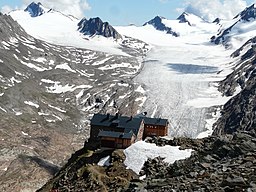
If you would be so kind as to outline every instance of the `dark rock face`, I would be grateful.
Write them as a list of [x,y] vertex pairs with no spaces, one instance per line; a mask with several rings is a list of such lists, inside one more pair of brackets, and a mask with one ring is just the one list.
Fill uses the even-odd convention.
[[122,38],[120,34],[107,22],[104,22],[98,17],[94,18],[92,18],[88,20],[84,18],[78,24],[78,29],[82,34],[87,35],[93,36],[94,35],[99,35],[109,38],[107,37],[112,37],[115,39],[120,39]]
[[226,29],[223,29],[225,30],[219,32],[217,35],[218,36],[215,36],[211,37],[211,42],[215,43],[216,44],[221,44],[221,43],[225,44],[230,38],[228,35],[232,29],[237,23],[236,21],[236,23]]
[[191,26],[191,24],[187,19],[186,17],[189,15],[185,12],[184,12],[176,19],[179,20],[179,23],[188,23],[189,26]]
[[218,24],[219,24],[221,20],[219,19],[221,18],[217,18],[212,22]]
[[251,76],[247,82],[247,84],[245,88],[236,96],[229,100],[229,102],[225,104],[223,109],[221,118],[219,119],[215,125],[214,135],[218,135],[228,133],[233,133],[239,130],[243,130],[248,131],[255,133],[256,131],[256,112],[255,114],[256,108],[256,70],[255,68],[252,72]]
[[247,22],[251,21],[251,20],[256,18],[256,11],[255,4],[252,5],[248,7],[235,17],[235,18],[239,18],[240,16],[240,20],[247,21]]
[[35,17],[40,16],[45,13],[44,8],[43,10],[42,5],[39,1],[38,3],[33,2],[23,11],[26,11],[30,13],[31,17]]
[[156,28],[155,29],[162,31],[168,31],[168,28],[162,23],[162,19],[164,19],[163,17],[157,16],[156,17],[143,25],[143,26],[148,25],[146,24],[152,25]]
[[[214,126],[214,134],[217,135],[228,133],[233,133],[239,130],[255,132],[256,122],[256,116],[255,112],[256,108],[256,71],[255,67],[256,61],[256,53],[255,46],[256,38],[252,38],[247,42],[239,49],[230,56],[235,57],[240,57],[240,61],[234,67],[234,71],[225,78],[219,85],[219,89],[224,95],[228,96],[232,96],[238,87],[242,90],[239,94],[229,100],[224,106],[222,110],[222,115],[219,119]],[[240,54],[242,51],[246,52],[242,55]],[[245,48],[248,51],[244,51]]]
[[162,19],[166,19],[164,17],[156,16],[155,18],[145,23],[143,26],[147,25],[151,25],[154,26],[155,29],[162,31],[166,31],[167,34],[170,34],[176,37],[178,37],[178,34],[171,29],[171,28],[166,26],[162,21]]

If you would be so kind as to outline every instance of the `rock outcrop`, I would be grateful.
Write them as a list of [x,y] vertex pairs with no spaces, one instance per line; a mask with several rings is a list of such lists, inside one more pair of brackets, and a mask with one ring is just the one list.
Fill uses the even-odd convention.
[[82,34],[92,36],[96,35],[100,35],[108,38],[111,37],[115,39],[121,39],[122,37],[108,22],[104,22],[98,17],[94,18],[90,18],[88,21],[86,18],[84,18],[78,23],[78,29]]
[[[122,150],[103,150],[94,152],[90,150],[86,147],[72,155],[71,159],[69,161],[57,175],[45,185],[42,189],[38,190],[38,192],[59,191],[107,191],[119,191],[129,186],[131,180],[139,178],[133,171],[126,169],[123,163],[125,156]],[[101,158],[110,155],[109,166],[102,167],[97,165]]]
[[45,8],[44,8],[40,2],[37,3],[33,2],[31,4],[27,6],[27,7],[24,11],[30,12],[28,13],[32,16],[30,17],[35,17],[40,16],[46,12]]

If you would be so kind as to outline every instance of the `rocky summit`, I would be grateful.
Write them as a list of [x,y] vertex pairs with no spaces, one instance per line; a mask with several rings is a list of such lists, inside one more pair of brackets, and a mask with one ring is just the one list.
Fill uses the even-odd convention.
[[94,18],[91,18],[88,20],[84,18],[78,24],[78,29],[82,34],[87,35],[93,36],[96,35],[101,35],[105,37],[111,37],[115,39],[120,39],[122,38],[120,34],[107,22],[104,22],[98,17]]
[[162,21],[162,20],[166,18],[158,16],[157,16],[156,17],[149,21],[144,24],[144,26],[147,25],[151,25],[156,29],[161,31],[165,31],[168,34],[170,34],[176,37],[178,37],[178,34],[172,30],[172,28],[166,26]]
[[27,7],[24,11],[30,12],[28,13],[32,16],[30,17],[35,17],[40,16],[45,13],[45,9],[39,1],[38,3],[32,2],[31,4],[27,6]]

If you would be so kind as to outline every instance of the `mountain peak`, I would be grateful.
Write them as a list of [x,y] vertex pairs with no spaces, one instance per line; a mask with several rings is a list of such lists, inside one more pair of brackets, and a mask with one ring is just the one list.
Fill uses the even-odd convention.
[[187,12],[184,12],[176,19],[179,20],[179,23],[189,23],[187,24],[191,26],[191,24],[187,18],[189,15]]
[[115,39],[120,39],[121,37],[121,36],[108,22],[104,22],[98,17],[94,18],[90,18],[88,21],[86,18],[84,18],[78,23],[78,30],[85,35],[89,35],[91,36],[95,35],[99,35],[109,38],[107,37],[112,37]]
[[23,11],[30,12],[28,13],[32,16],[30,17],[35,17],[40,16],[46,12],[46,10],[40,2],[37,3],[33,2],[32,3],[28,5],[26,9]]
[[165,18],[160,16],[157,16],[155,17],[151,20],[145,23],[143,26],[148,25],[148,24],[154,26],[157,30],[166,31],[166,26],[162,23],[162,19],[166,19]]
[[240,13],[236,16],[235,16],[234,20],[235,19],[240,17],[240,20],[249,21],[252,19],[256,19],[256,7],[255,7],[256,5],[254,4],[252,4],[252,5],[246,8]]
[[145,23],[143,26],[150,25],[152,25],[156,30],[165,31],[168,33],[166,34],[170,34],[176,37],[178,37],[178,34],[171,29],[173,28],[168,27],[163,23],[163,19],[167,19],[166,18],[161,16],[157,16],[155,17],[151,20]]

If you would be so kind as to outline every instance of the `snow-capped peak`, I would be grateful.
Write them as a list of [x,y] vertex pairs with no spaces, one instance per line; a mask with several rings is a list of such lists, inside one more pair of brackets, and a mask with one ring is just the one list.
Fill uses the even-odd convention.
[[91,18],[88,20],[84,18],[78,23],[78,29],[82,34],[87,35],[93,36],[95,35],[99,35],[109,38],[107,37],[111,37],[115,39],[120,39],[122,38],[120,34],[107,22],[104,22],[98,17],[94,18]]
[[151,25],[156,29],[160,31],[164,31],[168,33],[166,34],[170,34],[176,37],[179,35],[177,33],[173,31],[171,27],[167,26],[165,26],[167,25],[163,22],[168,19],[165,18],[160,16],[156,16],[156,17],[149,21],[144,24],[144,25],[142,26]]
[[255,19],[256,17],[256,5],[254,4],[252,4],[252,5],[246,8],[240,13],[236,16],[235,17],[234,19],[240,18],[240,20],[246,21],[250,21],[251,19]]
[[197,25],[199,23],[206,22],[203,19],[193,14],[185,12],[184,12],[176,19],[180,22],[178,23],[186,23],[191,26]]
[[162,22],[163,18],[164,20],[165,18],[160,16],[156,16],[156,17],[149,21],[144,24],[143,26],[148,25],[148,24],[154,26],[157,30],[166,31],[166,27]]
[[32,16],[30,17],[35,17],[40,16],[46,12],[47,12],[50,10],[46,8],[39,2],[38,3],[32,2],[32,3],[28,5],[26,9],[23,11],[30,12],[28,13]]

